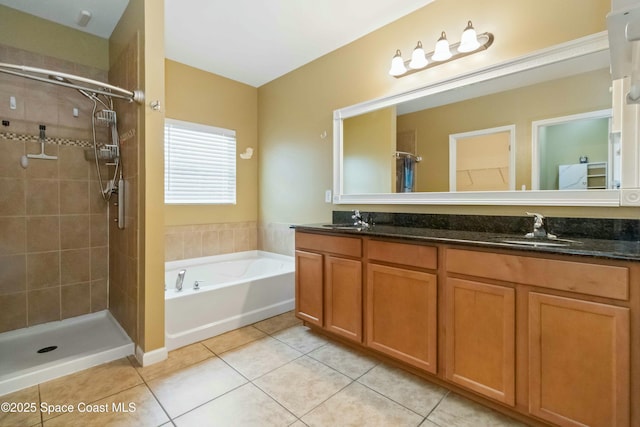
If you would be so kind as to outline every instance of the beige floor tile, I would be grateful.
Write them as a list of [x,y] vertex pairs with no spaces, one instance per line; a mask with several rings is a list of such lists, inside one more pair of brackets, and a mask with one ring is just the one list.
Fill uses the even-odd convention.
[[180,415],[199,406],[247,382],[244,378],[217,357],[214,357],[183,369],[152,380],[147,383],[161,404],[172,418]]
[[251,326],[247,326],[220,335],[206,340],[201,343],[216,354],[220,354],[248,343],[266,337],[265,333]]
[[446,394],[447,390],[443,388],[398,368],[388,366],[380,363],[357,381],[396,402],[423,416],[427,416]]
[[44,422],[45,427],[82,427],[101,426],[125,427],[134,426],[138,427],[147,426],[158,426],[170,420],[147,387],[140,385],[85,406],[78,405],[75,412],[61,415]]
[[270,337],[263,338],[220,355],[222,359],[251,381],[301,356],[303,354],[281,342]]
[[38,386],[33,386],[16,392],[7,394],[0,397],[0,402],[5,403],[10,403],[9,411],[4,410],[0,411],[0,426],[32,426],[41,423],[40,404]]
[[428,420],[440,426],[453,427],[525,427],[526,425],[519,422],[453,393],[449,393],[428,417]]
[[397,427],[418,425],[422,420],[421,416],[388,399],[358,383],[354,382],[300,419],[310,427],[320,426],[325,427],[352,426],[383,427],[392,426]]
[[436,424],[432,422],[427,419],[423,420],[425,421],[418,427],[441,427]]
[[175,424],[179,427],[188,427],[197,426],[202,427],[211,426],[219,427],[254,426],[258,427],[279,426],[288,426],[296,420],[294,416],[280,405],[252,384],[248,383],[175,419]]
[[[67,376],[40,384],[40,392],[41,400],[49,404],[74,405],[80,402],[93,402],[133,387],[142,383],[142,379],[126,357],[106,364],[101,365]],[[43,414],[44,421],[57,414]]]
[[317,360],[348,376],[353,379],[357,379],[379,363],[376,359],[337,343],[329,342],[329,343],[309,353],[308,356]]
[[302,416],[348,385],[353,380],[317,361],[306,356],[303,356],[265,375],[253,383],[298,417]]
[[314,332],[308,327],[301,325],[297,325],[278,332],[272,335],[275,338],[283,342],[301,352],[305,354],[310,352],[322,346],[328,342],[328,339],[319,334]]
[[136,360],[131,355],[130,360],[133,358],[132,362],[141,376],[146,381],[168,374],[215,356],[212,352],[200,343],[195,343],[169,352],[167,360],[145,367],[139,366]]
[[302,321],[295,317],[294,312],[290,311],[277,316],[272,317],[256,323],[252,325],[267,334],[272,334],[281,330],[294,326],[302,324]]

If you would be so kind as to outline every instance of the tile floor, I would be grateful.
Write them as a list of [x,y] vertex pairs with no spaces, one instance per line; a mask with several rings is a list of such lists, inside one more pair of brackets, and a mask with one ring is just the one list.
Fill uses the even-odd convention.
[[320,336],[303,326],[290,312],[171,352],[166,361],[142,369],[133,358],[119,360],[0,397],[0,402],[13,402],[15,410],[18,404],[33,403],[26,408],[36,412],[10,413],[0,411],[0,426],[224,426],[395,426],[451,427],[456,426],[523,426],[517,422],[417,377]]

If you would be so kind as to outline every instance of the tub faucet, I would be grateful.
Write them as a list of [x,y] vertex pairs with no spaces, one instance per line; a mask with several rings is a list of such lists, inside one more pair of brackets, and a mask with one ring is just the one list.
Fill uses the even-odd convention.
[[178,273],[175,286],[177,291],[181,291],[183,286],[184,277],[186,273],[186,272],[185,268]]
[[537,213],[525,212],[529,216],[534,216],[533,231],[526,234],[525,237],[530,238],[540,238],[555,239],[558,237],[550,233],[547,233],[544,227],[544,215]]

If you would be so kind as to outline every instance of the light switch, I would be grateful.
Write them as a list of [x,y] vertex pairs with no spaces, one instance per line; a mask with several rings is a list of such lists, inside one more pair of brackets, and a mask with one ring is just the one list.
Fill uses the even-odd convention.
[[16,104],[16,100],[15,96],[10,96],[10,105],[9,105],[11,110],[16,110],[17,106]]

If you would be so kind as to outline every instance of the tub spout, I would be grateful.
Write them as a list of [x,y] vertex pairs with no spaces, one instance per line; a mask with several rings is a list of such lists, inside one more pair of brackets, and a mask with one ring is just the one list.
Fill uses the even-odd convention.
[[177,277],[175,286],[177,291],[181,291],[183,286],[184,277],[186,273],[186,270],[184,269],[182,270],[180,270]]

